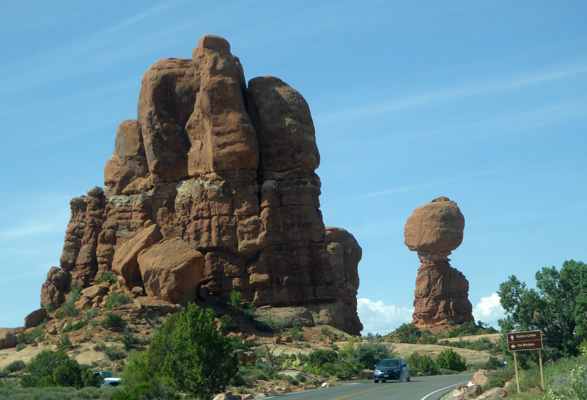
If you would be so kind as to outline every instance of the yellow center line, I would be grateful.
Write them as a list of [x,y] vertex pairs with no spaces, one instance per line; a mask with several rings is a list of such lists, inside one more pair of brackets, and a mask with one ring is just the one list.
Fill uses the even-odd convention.
[[392,386],[385,386],[377,388],[367,390],[355,393],[350,394],[332,399],[333,400],[341,400],[349,398],[355,396],[360,395],[371,392],[375,391],[397,387],[396,385]]

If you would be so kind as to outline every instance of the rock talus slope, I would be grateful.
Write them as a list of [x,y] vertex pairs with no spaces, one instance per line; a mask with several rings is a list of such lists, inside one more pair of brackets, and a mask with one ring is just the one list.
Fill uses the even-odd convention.
[[109,271],[113,271],[132,293],[153,296],[183,304],[228,296],[234,289],[255,306],[298,307],[311,312],[315,323],[327,323],[354,335],[363,330],[357,314],[358,265],[362,250],[351,234],[341,228],[325,228],[319,206],[320,180],[315,171],[320,161],[311,114],[307,103],[299,93],[276,77],[258,77],[246,83],[241,63],[231,52],[227,40],[209,34],[201,38],[190,59],[165,59],[157,62],[143,75],[136,119],[122,122],[116,135],[114,152],[104,168],[105,190],[94,186],[87,194],[71,200],[71,215],[59,268],[51,268],[43,286],[41,306],[62,304],[72,284],[88,287]]
[[472,306],[468,298],[469,282],[461,272],[450,266],[448,256],[462,243],[465,220],[456,203],[445,197],[440,197],[416,209],[408,219],[404,228],[405,243],[411,251],[417,251],[421,263],[416,281],[413,319],[413,323],[420,328],[427,328],[438,325],[444,325],[450,321],[459,324],[470,321],[474,322],[472,311]]

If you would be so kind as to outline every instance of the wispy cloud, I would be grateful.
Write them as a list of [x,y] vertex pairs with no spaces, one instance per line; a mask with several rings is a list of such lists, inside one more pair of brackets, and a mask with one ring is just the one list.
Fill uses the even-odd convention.
[[353,200],[358,199],[362,199],[382,196],[413,191],[447,184],[450,183],[467,180],[484,176],[504,174],[511,174],[512,172],[530,170],[530,167],[520,167],[522,168],[499,169],[495,169],[455,176],[450,178],[437,180],[416,185],[412,185],[393,188],[385,190],[372,192],[352,197]]
[[365,298],[358,298],[358,311],[359,317],[364,327],[363,333],[387,334],[393,331],[403,324],[411,322],[412,318],[413,308],[400,307],[393,305],[387,305],[381,301],[375,301]]
[[3,241],[19,240],[26,237],[58,232],[64,230],[63,221],[62,219],[49,220],[32,222],[27,222],[22,225],[6,229],[0,230],[0,241],[5,242]]
[[476,96],[494,93],[504,92],[554,81],[587,73],[587,65],[582,64],[570,67],[563,66],[547,71],[539,71],[523,76],[511,76],[504,79],[487,82],[474,83],[452,89],[419,94],[411,96],[390,99],[374,103],[364,104],[354,107],[316,115],[314,120],[324,123],[335,121],[369,118],[396,111],[427,106],[433,104],[442,102],[444,103]]

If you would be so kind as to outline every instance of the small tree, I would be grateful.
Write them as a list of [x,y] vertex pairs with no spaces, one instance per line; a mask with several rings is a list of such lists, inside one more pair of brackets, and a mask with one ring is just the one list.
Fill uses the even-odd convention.
[[506,310],[506,318],[500,321],[500,327],[507,332],[511,330],[542,330],[544,346],[555,350],[553,357],[578,355],[580,342],[587,336],[587,319],[585,313],[587,306],[587,264],[571,260],[564,262],[560,272],[555,267],[545,268],[536,273],[536,289],[528,288],[514,276],[510,276],[508,280],[500,285],[499,293],[501,306]]
[[209,309],[203,310],[193,303],[180,312],[169,317],[166,323],[162,325],[152,342],[148,350],[131,359],[127,369],[127,379],[131,385],[135,383],[152,381],[154,376],[169,380],[175,383],[178,389],[189,392],[192,396],[207,400],[213,395],[223,390],[238,370],[232,342],[224,333],[218,330],[213,311]]
[[438,375],[438,369],[435,363],[430,356],[426,354],[422,354],[414,352],[406,359],[411,371],[422,374],[427,376],[434,375]]
[[449,348],[442,351],[437,357],[435,361],[436,365],[440,369],[444,369],[459,372],[465,371],[467,369],[466,362],[466,358],[462,357],[452,349]]
[[368,343],[364,343],[358,345],[355,349],[351,357],[351,363],[355,364],[359,363],[366,369],[371,369],[383,359],[392,357],[387,347],[383,344]]
[[60,386],[81,388],[85,386],[98,386],[100,378],[95,376],[86,366],[78,364],[76,360],[69,358],[64,351],[57,351],[45,350],[32,359],[25,369],[28,374],[22,377],[20,384],[24,387],[41,387]]

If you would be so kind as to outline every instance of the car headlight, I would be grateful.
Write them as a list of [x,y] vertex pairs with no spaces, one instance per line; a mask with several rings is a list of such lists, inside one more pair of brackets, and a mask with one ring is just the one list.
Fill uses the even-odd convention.
[[377,373],[381,373],[381,371],[377,369],[373,372]]

